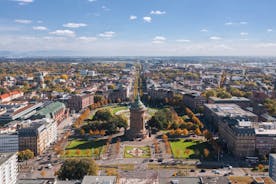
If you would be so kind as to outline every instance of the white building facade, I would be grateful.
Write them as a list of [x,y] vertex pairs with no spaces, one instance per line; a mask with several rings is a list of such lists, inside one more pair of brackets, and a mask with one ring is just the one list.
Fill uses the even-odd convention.
[[17,157],[16,153],[8,153],[4,154],[0,154],[0,184],[15,184],[17,181],[18,170]]

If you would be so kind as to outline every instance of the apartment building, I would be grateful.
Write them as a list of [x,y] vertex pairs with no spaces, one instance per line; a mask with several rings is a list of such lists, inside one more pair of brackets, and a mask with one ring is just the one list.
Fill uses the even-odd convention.
[[70,110],[74,110],[74,111],[78,112],[83,109],[93,104],[94,102],[94,95],[90,93],[89,94],[83,93],[84,94],[80,94],[74,95],[69,99],[67,104],[70,109]]
[[16,153],[3,153],[5,154],[0,154],[0,184],[14,184],[17,182],[18,168],[17,157]]
[[51,119],[41,119],[43,120],[38,120],[34,121],[27,127],[22,128],[18,130],[19,138],[19,151],[29,149],[33,151],[35,155],[39,155],[43,153],[50,145],[51,144],[56,141],[57,137],[57,122]]

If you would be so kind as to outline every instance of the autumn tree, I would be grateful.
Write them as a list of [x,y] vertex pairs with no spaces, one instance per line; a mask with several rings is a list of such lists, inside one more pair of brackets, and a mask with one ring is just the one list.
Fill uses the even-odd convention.
[[201,131],[198,127],[195,131],[195,134],[199,136],[203,133]]
[[210,153],[208,149],[206,147],[203,151],[204,157],[207,158],[208,157]]

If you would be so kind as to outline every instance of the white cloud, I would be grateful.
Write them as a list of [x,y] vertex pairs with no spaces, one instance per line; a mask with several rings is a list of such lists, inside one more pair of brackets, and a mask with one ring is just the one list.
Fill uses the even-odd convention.
[[16,23],[25,24],[31,24],[32,22],[32,20],[22,19],[18,19],[14,20]]
[[152,43],[158,44],[163,43],[166,41],[166,38],[162,36],[157,36],[153,38]]
[[273,29],[269,28],[268,30],[267,28],[267,32],[273,32]]
[[246,32],[241,32],[240,35],[243,36],[247,36],[249,34]]
[[245,25],[249,23],[245,21],[240,21],[242,22],[227,22],[223,25],[228,26],[232,26],[241,25]]
[[241,25],[245,25],[249,23],[245,21],[241,21],[240,23]]
[[72,28],[76,28],[85,27],[88,25],[84,23],[76,23],[68,22],[70,23],[63,24],[63,27]]
[[82,41],[93,42],[91,41],[95,41],[98,39],[95,37],[87,37],[84,36],[77,38]]
[[98,0],[87,0],[90,2],[96,2]]
[[106,39],[111,39],[113,36],[114,38],[115,32],[111,31],[105,31],[107,32],[100,33],[99,36]]
[[104,6],[100,7],[105,11],[110,11],[110,9],[108,7]]
[[152,19],[151,17],[146,16],[144,17],[143,18],[144,22],[151,23]]
[[187,39],[178,39],[180,40],[176,40],[176,42],[187,43],[191,42],[191,40]]
[[223,38],[216,36],[212,36],[208,39],[213,40],[221,40]]
[[137,18],[137,16],[133,15],[132,14],[129,18],[129,20],[136,20]]
[[34,25],[33,30],[37,30],[42,31],[47,30],[47,27],[41,26],[35,26]]
[[33,1],[35,0],[15,0],[13,1],[18,2],[19,5],[25,5],[31,3],[35,2]]
[[223,25],[229,26],[235,24],[232,22],[227,22]]
[[48,33],[50,34],[59,36],[74,37],[75,37],[75,32],[70,30],[55,30],[55,31]]
[[150,13],[150,14],[155,15],[162,15],[167,14],[165,13],[167,12],[158,10],[154,11],[152,10]]
[[208,29],[202,29],[199,31],[204,32],[208,32]]

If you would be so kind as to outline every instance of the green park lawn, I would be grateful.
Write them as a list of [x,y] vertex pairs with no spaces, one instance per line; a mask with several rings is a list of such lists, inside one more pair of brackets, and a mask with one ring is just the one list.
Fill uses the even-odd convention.
[[128,108],[128,106],[115,106],[111,108],[112,113],[115,114],[120,111],[125,110],[129,109]]
[[[124,151],[124,157],[127,158],[150,158],[151,154],[150,147],[148,146],[136,146],[138,147],[130,146],[125,146]],[[136,156],[130,153],[127,152],[134,149],[137,148],[144,151],[142,152],[144,153],[141,153],[138,157],[138,155]]]
[[207,142],[204,142],[196,140],[180,139],[176,139],[178,140],[170,141],[170,144],[171,148],[174,158],[185,159],[189,159],[189,158],[193,159],[200,158],[202,155],[203,157],[203,151],[205,148],[209,148],[209,146]]
[[99,158],[100,156],[104,151],[106,142],[103,140],[94,141],[82,140],[73,140],[69,142],[65,149],[63,157],[90,157]]
[[128,108],[128,106],[121,106],[117,105],[113,105],[111,106],[103,107],[93,110],[89,118],[90,119],[92,120],[95,114],[98,110],[105,109],[110,109],[113,114],[115,114],[120,111],[125,110],[129,109]]

